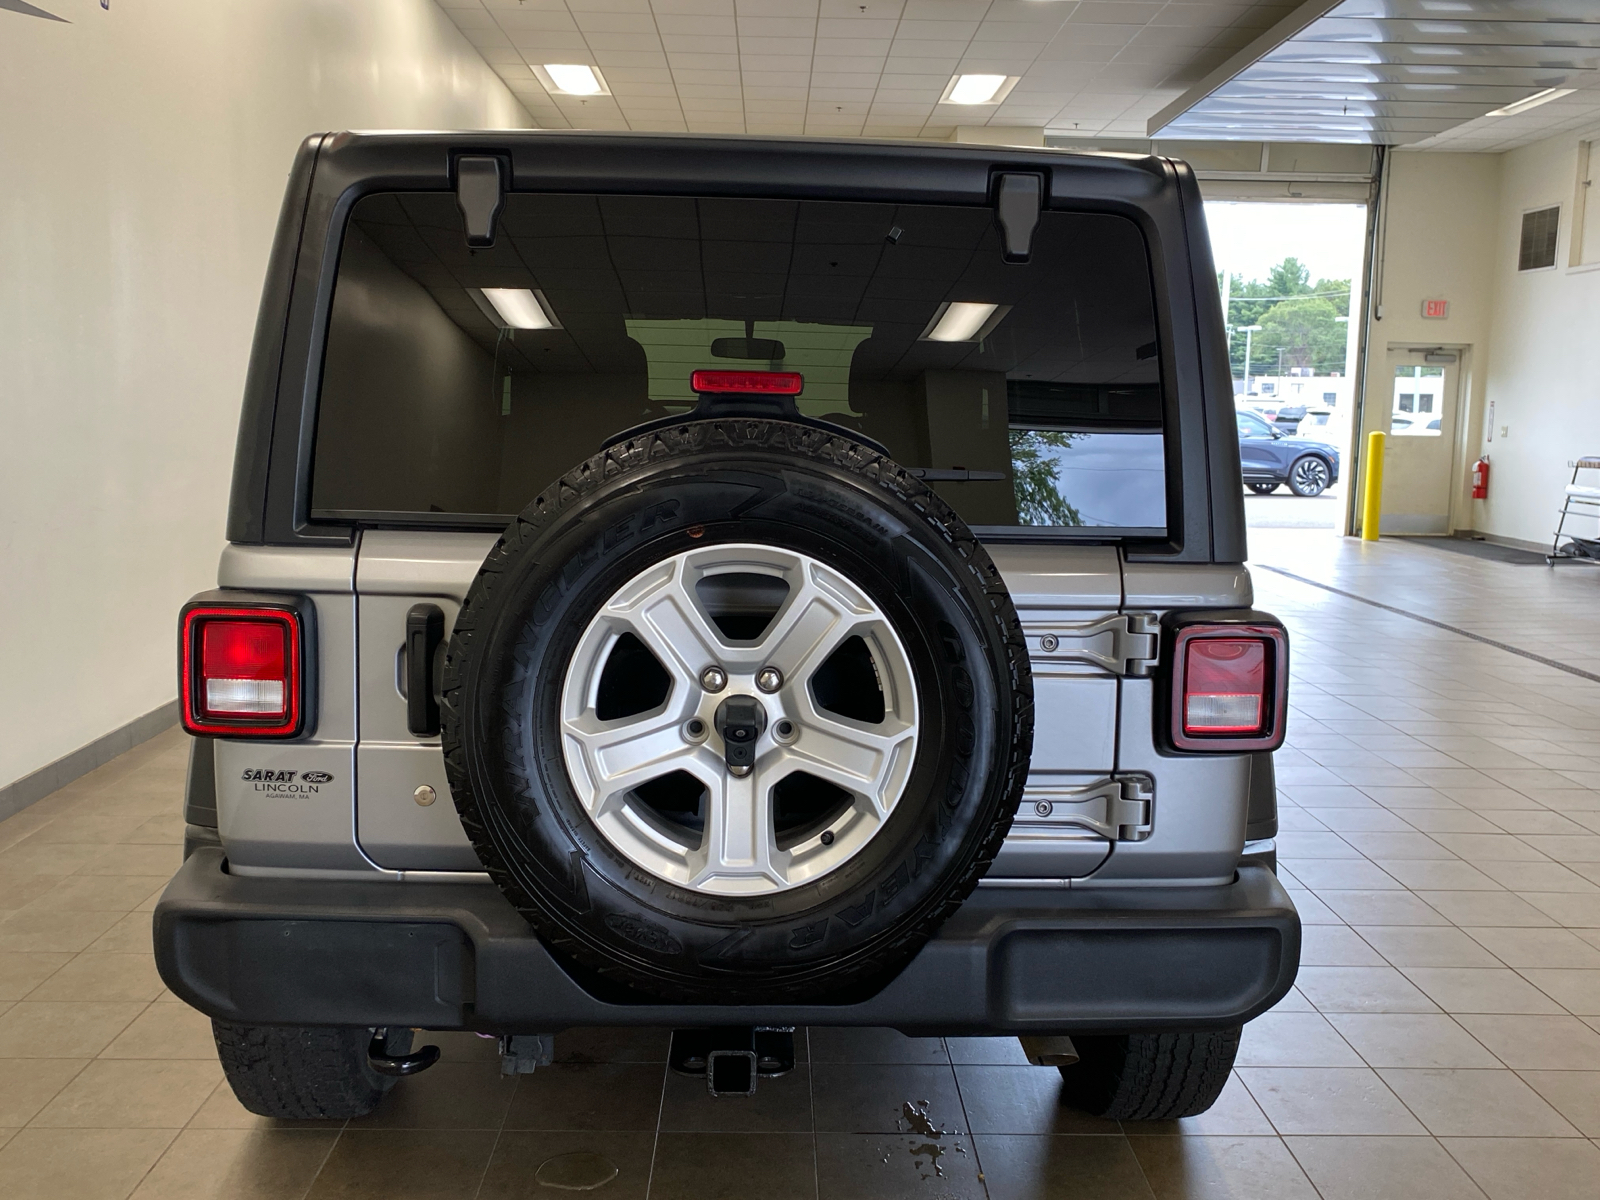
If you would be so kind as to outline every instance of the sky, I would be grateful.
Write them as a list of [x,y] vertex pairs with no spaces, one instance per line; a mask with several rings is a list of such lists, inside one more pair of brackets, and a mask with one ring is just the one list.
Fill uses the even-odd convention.
[[1353,278],[1360,272],[1366,215],[1365,205],[1267,202],[1206,202],[1205,209],[1217,270],[1226,270],[1247,280],[1264,278],[1271,267],[1289,255],[1308,265],[1312,282],[1319,278]]

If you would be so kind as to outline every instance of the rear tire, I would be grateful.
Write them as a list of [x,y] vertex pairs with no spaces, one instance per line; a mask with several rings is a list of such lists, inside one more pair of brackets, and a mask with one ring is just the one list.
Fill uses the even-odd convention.
[[[260,1116],[294,1120],[340,1120],[358,1117],[371,1113],[396,1080],[373,1071],[368,1061],[368,1048],[375,1032],[371,1029],[336,1027],[244,1026],[213,1020],[213,1028],[219,1059],[236,1097],[247,1110]],[[413,1032],[407,1028],[389,1036],[384,1044],[389,1054],[404,1054],[409,1050]]]
[[1297,496],[1309,498],[1320,495],[1330,485],[1332,472],[1326,460],[1315,455],[1304,455],[1292,464],[1287,481],[1291,491]]
[[1212,1106],[1227,1083],[1239,1044],[1241,1027],[1224,1030],[1073,1038],[1080,1059],[1077,1063],[1059,1068],[1063,1079],[1063,1102],[1093,1115],[1116,1120],[1168,1120],[1199,1115]]

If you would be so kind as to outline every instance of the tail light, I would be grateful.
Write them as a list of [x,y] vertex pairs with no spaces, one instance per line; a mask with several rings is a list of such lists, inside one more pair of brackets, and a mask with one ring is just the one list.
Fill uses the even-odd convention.
[[184,729],[197,736],[284,738],[297,736],[309,727],[307,669],[310,661],[311,607],[303,598],[268,596],[223,591],[204,594],[185,605],[180,617],[180,696]]
[[799,395],[803,387],[803,375],[795,372],[711,370],[694,370],[691,375],[691,387],[698,394],[744,394]]
[[1259,612],[1217,615],[1213,619],[1179,623],[1172,639],[1170,737],[1178,749],[1226,752],[1274,750],[1282,744],[1285,731],[1288,661],[1287,634],[1277,620]]

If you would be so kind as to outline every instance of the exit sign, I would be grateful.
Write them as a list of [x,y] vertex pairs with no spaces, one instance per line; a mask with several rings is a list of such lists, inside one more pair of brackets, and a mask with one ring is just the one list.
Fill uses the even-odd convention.
[[1422,317],[1428,319],[1445,319],[1448,314],[1448,301],[1443,299],[1427,299],[1422,302]]

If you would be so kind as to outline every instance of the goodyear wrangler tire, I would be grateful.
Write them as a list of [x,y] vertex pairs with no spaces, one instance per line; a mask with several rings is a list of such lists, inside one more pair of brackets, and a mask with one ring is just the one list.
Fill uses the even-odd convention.
[[583,974],[676,1003],[804,1002],[866,994],[897,972],[976,885],[1002,843],[1020,799],[1032,744],[1032,685],[1021,627],[998,571],[969,529],[937,495],[893,461],[844,435],[780,420],[713,418],[664,427],[609,448],[555,482],[510,525],[484,563],[459,614],[445,657],[442,736],[449,780],[463,825],[490,875],[548,945]]

